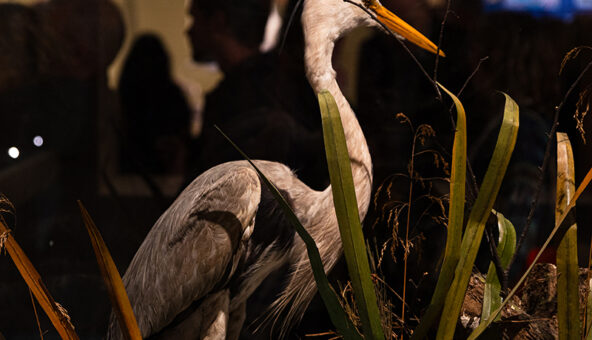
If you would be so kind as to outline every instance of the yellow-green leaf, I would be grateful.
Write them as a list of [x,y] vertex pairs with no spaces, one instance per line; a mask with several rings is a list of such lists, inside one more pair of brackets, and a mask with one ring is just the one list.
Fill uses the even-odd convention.
[[[577,252],[577,227],[574,223],[567,231],[558,247],[556,260],[558,273],[557,290],[557,312],[559,340],[579,340],[581,337],[579,317],[579,270]],[[556,224],[566,211],[575,191],[575,173],[572,146],[566,133],[557,133],[557,162],[556,205]]]
[[363,328],[365,338],[372,339],[384,339],[375,291],[371,275],[364,238],[361,226],[352,173],[350,160],[340,114],[336,103],[332,95],[327,91],[322,91],[318,96],[322,119],[324,140],[335,208],[346,261]]
[[469,280],[477,253],[480,246],[485,224],[490,214],[504,176],[516,142],[519,123],[519,110],[517,105],[508,95],[504,94],[506,100],[503,119],[495,148],[477,198],[469,216],[461,247],[461,255],[455,271],[455,276],[446,298],[444,308],[445,312],[441,317],[437,335],[437,339],[452,339],[455,330]]
[[[515,229],[511,222],[498,212],[494,212],[498,220],[499,238],[497,249],[498,254],[500,257],[501,266],[506,269],[513,255],[516,244],[516,236]],[[487,273],[485,286],[484,287],[484,293],[481,320],[481,322],[488,319],[492,312],[493,312],[502,304],[502,299],[500,296],[501,286],[494,263],[491,262]]]
[[90,238],[102,276],[108,289],[109,295],[119,323],[123,335],[129,340],[141,340],[142,337],[126,291],[119,273],[113,261],[109,251],[99,231],[93,221],[88,212],[80,201],[78,201],[83,220]]
[[561,225],[570,211],[575,205],[580,196],[592,180],[592,168],[590,168],[584,179],[578,187],[573,198],[568,205],[566,209],[556,223],[556,225],[549,235],[545,242],[542,246],[531,264],[515,285],[497,310],[493,313],[489,319],[479,325],[469,336],[468,340],[473,340],[480,336],[491,323],[501,312],[502,308],[506,305],[518,290],[518,289],[524,282],[526,278],[532,270],[542,254],[546,249]]
[[450,185],[450,197],[449,212],[446,245],[443,262],[435,289],[429,306],[422,318],[420,323],[413,333],[411,340],[424,339],[435,320],[436,321],[444,304],[445,298],[454,277],[454,272],[460,256],[460,248],[464,215],[465,193],[467,141],[466,118],[464,107],[458,98],[440,84],[437,84],[453,99],[457,113],[456,129],[453,146]]

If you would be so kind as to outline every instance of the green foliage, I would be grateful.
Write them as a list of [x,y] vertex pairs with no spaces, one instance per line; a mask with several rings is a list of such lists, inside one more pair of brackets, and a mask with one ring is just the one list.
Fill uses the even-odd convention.
[[466,117],[464,107],[457,97],[440,84],[438,85],[453,99],[457,113],[457,118],[455,136],[453,146],[452,161],[450,183],[450,201],[446,245],[443,263],[440,272],[434,293],[432,296],[431,302],[420,323],[414,332],[411,339],[423,339],[440,314],[448,291],[451,283],[454,277],[454,272],[460,256],[460,249],[464,216],[465,194],[467,142]]
[[577,226],[574,224],[568,229],[557,250],[557,315],[559,334],[559,340],[577,340],[581,339],[580,331],[579,304],[579,270],[577,258]]
[[[511,222],[507,219],[499,212],[495,212],[498,221],[499,239],[497,250],[500,260],[502,268],[506,268],[508,265],[514,253],[516,245],[516,234],[515,229]],[[502,304],[502,299],[500,295],[501,289],[500,281],[493,261],[488,268],[484,290],[481,320],[485,320]],[[497,322],[500,319],[498,315]]]
[[584,179],[578,187],[573,197],[569,202],[559,218],[556,219],[556,224],[546,240],[535,257],[533,261],[522,276],[511,290],[502,303],[500,307],[491,314],[490,318],[481,323],[470,335],[468,339],[470,340],[477,339],[501,312],[502,308],[507,304],[517,291],[519,287],[523,284],[526,278],[530,273],[541,256],[557,232],[572,208],[575,207],[575,204],[582,193],[587,187],[592,180],[592,167],[588,172]]
[[369,339],[384,339],[374,286],[372,281],[367,252],[361,225],[353,180],[350,160],[340,114],[336,103],[332,95],[327,90],[317,94],[321,111],[324,139],[334,204],[346,261],[360,316],[365,337]]
[[[579,313],[579,273],[577,249],[577,226],[574,224],[568,229],[558,247],[556,260],[557,266],[557,315],[560,340],[581,340]],[[575,174],[572,148],[566,133],[557,133],[557,162],[556,219],[560,218],[565,211],[575,191]]]
[[509,96],[504,94],[506,98],[504,116],[493,155],[490,162],[479,193],[468,219],[461,246],[461,255],[455,271],[455,276],[445,301],[444,309],[447,313],[442,313],[437,335],[437,339],[452,339],[461,309],[468,283],[481,241],[486,221],[490,214],[516,142],[518,127],[519,110],[517,105]]

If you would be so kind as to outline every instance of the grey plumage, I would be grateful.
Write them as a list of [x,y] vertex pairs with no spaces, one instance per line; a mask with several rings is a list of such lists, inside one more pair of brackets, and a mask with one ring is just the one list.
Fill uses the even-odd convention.
[[[277,204],[263,186],[254,169],[245,161],[223,163],[203,173],[190,184],[155,224],[140,247],[125,274],[123,279],[143,337],[154,339],[238,339],[244,320],[247,299],[271,272],[285,265],[291,267],[280,294],[270,307],[272,314],[285,330],[300,320],[317,290],[304,244],[284,218]],[[364,11],[341,0],[305,0],[302,17],[305,40],[305,59],[307,78],[315,91],[328,90],[336,100],[343,123],[361,221],[368,210],[372,181],[372,165],[367,143],[353,111],[338,87],[331,61],[335,41],[344,33],[359,25],[378,26]],[[341,254],[342,248],[330,187],[321,192],[313,190],[300,181],[285,165],[267,161],[254,161],[287,199],[300,221],[316,242],[326,270],[331,270]],[[435,52],[435,46],[413,29],[380,6],[376,0],[363,0],[366,5],[394,23],[394,29],[421,46]],[[120,339],[122,335],[112,314],[108,339]]]
[[[210,328],[215,328],[217,324],[211,317],[221,310],[227,319],[231,315],[233,322],[218,322],[238,327],[232,337],[218,333],[217,338],[238,338],[246,300],[269,273],[287,262],[295,263],[291,286],[299,286],[295,300],[310,300],[315,291],[314,280],[303,280],[303,274],[313,276],[301,252],[305,250],[302,241],[295,238],[293,228],[283,221],[283,214],[261,183],[254,169],[245,160],[221,164],[205,172],[190,184],[156,223],[140,247],[124,276],[124,282],[143,337],[182,339],[184,334],[193,339],[199,333],[203,339]],[[338,231],[324,228],[329,221],[334,221],[334,216],[327,218],[326,209],[332,207],[330,190],[314,191],[298,180],[285,165],[267,161],[255,161],[257,166],[270,178],[292,205],[297,215],[320,245],[325,244],[330,247],[320,250],[325,257],[329,250],[334,254],[325,262],[328,268],[334,264],[341,252]],[[118,340],[121,336],[117,322],[112,314],[108,338]],[[261,224],[257,224],[257,217],[266,218]],[[292,296],[284,294],[283,302]]]

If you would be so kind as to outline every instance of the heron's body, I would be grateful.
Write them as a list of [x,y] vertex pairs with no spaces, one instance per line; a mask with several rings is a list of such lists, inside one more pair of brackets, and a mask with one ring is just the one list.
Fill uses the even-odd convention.
[[[247,299],[271,272],[286,264],[291,267],[283,289],[271,307],[277,316],[281,315],[283,325],[288,326],[299,320],[316,292],[316,286],[304,244],[284,218],[281,210],[254,170],[245,160],[221,164],[207,171],[193,181],[154,225],[134,257],[123,279],[143,337],[177,339],[237,339],[244,320]],[[335,99],[340,112],[345,134],[361,220],[365,216],[369,205],[372,182],[372,165],[367,143],[353,111],[338,87],[331,61],[334,43],[342,34],[359,25],[376,25],[364,11],[341,0],[305,0],[302,18],[305,40],[305,61],[308,80],[315,91],[329,90]],[[282,193],[303,225],[316,242],[326,270],[332,268],[341,254],[342,248],[330,187],[321,192],[313,190],[299,180],[290,169],[280,163],[264,161],[254,161],[260,169]],[[108,337],[115,340],[122,337],[113,314]]]
[[[157,333],[174,323],[182,327],[173,327],[167,331],[187,329],[187,324],[180,322],[185,318],[195,331],[203,331],[204,318],[218,308],[226,315],[241,316],[246,300],[268,274],[285,263],[290,255],[288,251],[295,241],[293,228],[285,223],[275,201],[261,183],[255,170],[245,160],[221,164],[208,170],[191,183],[156,223],[135,256],[123,279],[144,337]],[[321,206],[306,206],[303,201],[316,197],[322,200],[324,193],[311,190],[294,176],[286,166],[275,162],[256,161],[257,166],[282,190],[300,218],[308,219],[307,224],[316,223],[314,210],[322,211]]]
[[[134,257],[124,277],[124,283],[143,336],[148,337],[176,339],[195,338],[195,334],[201,334],[200,338],[205,338],[209,331],[218,334],[215,338],[236,338],[242,326],[246,300],[270,273],[286,263],[294,264],[294,271],[288,285],[292,287],[282,300],[289,304],[294,299],[308,302],[316,290],[304,245],[284,218],[283,213],[252,167],[245,160],[221,164],[212,168],[201,175],[190,184],[155,224]],[[341,253],[341,246],[330,189],[323,191],[312,190],[298,179],[289,168],[279,162],[255,161],[256,166],[275,184],[292,207],[297,217],[313,236],[319,246],[327,269],[333,266]],[[113,338],[119,333],[116,322],[111,323],[110,333]],[[220,336],[219,324],[233,326],[224,331],[225,336]],[[368,194],[363,205],[368,207]]]

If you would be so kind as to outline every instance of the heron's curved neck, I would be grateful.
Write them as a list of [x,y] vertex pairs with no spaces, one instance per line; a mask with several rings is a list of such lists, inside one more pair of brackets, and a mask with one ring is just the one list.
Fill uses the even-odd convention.
[[365,216],[369,205],[372,182],[372,163],[365,137],[353,111],[347,100],[341,91],[335,77],[335,72],[332,67],[331,60],[335,40],[341,32],[334,32],[329,29],[322,30],[326,27],[319,27],[312,23],[305,20],[306,15],[303,15],[303,27],[305,31],[305,60],[308,80],[316,93],[327,89],[335,99],[341,116],[350,160],[358,205],[361,219]]

